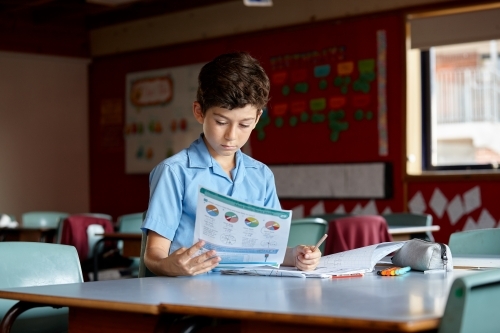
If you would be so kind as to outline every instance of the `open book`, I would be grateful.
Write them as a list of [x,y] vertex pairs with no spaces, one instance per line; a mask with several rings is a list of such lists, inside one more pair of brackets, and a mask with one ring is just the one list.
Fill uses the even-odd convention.
[[389,254],[401,248],[405,242],[386,242],[346,251],[325,256],[321,258],[318,267],[313,271],[301,271],[293,267],[284,267],[276,268],[268,266],[263,266],[248,268],[221,270],[223,274],[253,275],[274,276],[305,277],[328,278],[334,276],[340,276],[360,273],[364,273],[373,271],[375,265],[383,258]]

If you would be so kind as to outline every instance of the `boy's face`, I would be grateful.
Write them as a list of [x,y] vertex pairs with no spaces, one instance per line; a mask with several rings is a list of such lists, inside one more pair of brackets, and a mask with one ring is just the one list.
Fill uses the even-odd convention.
[[203,130],[208,149],[213,158],[217,160],[229,157],[233,157],[237,150],[239,149],[247,142],[252,131],[255,127],[262,113],[262,112],[255,107],[250,105],[240,108],[230,110],[219,107],[213,107],[207,110],[204,116],[199,102],[194,102],[193,107],[193,112],[198,122],[203,125]]

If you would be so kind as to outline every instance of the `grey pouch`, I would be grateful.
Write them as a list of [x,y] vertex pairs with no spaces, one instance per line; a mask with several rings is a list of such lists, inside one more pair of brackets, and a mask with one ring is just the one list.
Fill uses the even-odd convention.
[[415,270],[423,271],[435,269],[444,269],[451,272],[453,269],[452,257],[451,252],[448,246],[442,243],[429,242],[419,239],[413,239],[406,242],[395,254],[392,258],[393,264],[402,267],[408,266]]

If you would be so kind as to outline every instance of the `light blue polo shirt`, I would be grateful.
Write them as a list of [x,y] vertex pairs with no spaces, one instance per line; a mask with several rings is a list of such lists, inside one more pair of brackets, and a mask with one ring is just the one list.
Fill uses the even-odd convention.
[[146,217],[141,228],[152,230],[166,238],[172,241],[170,253],[182,247],[190,248],[193,244],[193,240],[198,190],[200,185],[214,191],[251,204],[276,209],[281,209],[275,186],[274,176],[271,170],[264,164],[252,158],[238,150],[236,154],[236,167],[231,172],[233,180],[232,181],[218,163],[210,154],[203,140],[203,133],[190,147],[159,163],[150,174],[150,200]]

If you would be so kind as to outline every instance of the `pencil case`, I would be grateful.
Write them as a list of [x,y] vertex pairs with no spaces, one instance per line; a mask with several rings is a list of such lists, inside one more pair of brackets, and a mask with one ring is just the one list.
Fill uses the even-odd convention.
[[446,244],[426,241],[419,239],[411,239],[404,244],[395,254],[392,258],[393,264],[402,267],[408,266],[415,270],[423,271],[437,269],[444,269],[451,272],[453,269],[452,257],[450,249]]

